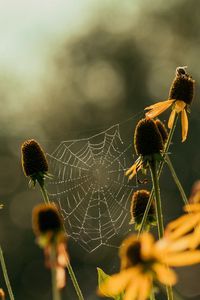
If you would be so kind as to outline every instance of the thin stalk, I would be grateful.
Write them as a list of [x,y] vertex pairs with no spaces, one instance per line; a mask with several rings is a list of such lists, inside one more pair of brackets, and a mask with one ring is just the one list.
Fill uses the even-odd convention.
[[6,284],[8,291],[8,295],[9,293],[10,300],[14,300],[14,294],[13,294],[10,282],[8,275],[8,274],[4,258],[2,249],[0,246],[0,260],[3,273]]
[[153,288],[152,288],[150,296],[150,300],[157,300],[155,298],[155,294]]
[[[172,128],[170,130],[167,141],[165,145],[163,157],[163,159],[160,163],[159,167],[158,168],[158,179],[159,179],[164,165],[165,159],[165,157],[168,152],[172,139],[176,126],[178,118],[178,114],[176,114]],[[138,238],[139,236],[143,230],[144,226],[146,222],[146,219],[148,215],[149,210],[151,206],[152,201],[153,199],[154,189],[152,188],[147,205],[144,213],[140,228],[138,234]]]
[[[157,220],[158,232],[159,239],[161,239],[163,236],[164,232],[164,228],[163,219],[161,202],[160,191],[158,176],[157,169],[157,162],[158,161],[154,160],[150,163],[151,176],[152,176],[153,187],[155,196],[156,215]],[[166,291],[168,300],[173,300],[173,291],[171,286],[166,286]]]
[[184,203],[184,204],[188,204],[188,200],[183,188],[177,175],[174,168],[168,155],[166,155],[165,158],[166,161],[173,178],[175,183],[176,183],[177,187],[178,188]]
[[40,184],[40,187],[42,194],[45,204],[49,204],[50,202],[47,191],[44,185],[45,184]]
[[[72,281],[73,284],[79,300],[84,300],[84,298],[80,288],[74,272],[72,267],[69,261],[68,260],[67,266],[68,272]],[[44,201],[46,204],[50,203],[50,202],[47,191],[44,186],[45,185],[40,185],[41,190],[43,197]],[[64,230],[66,233],[65,227]]]
[[54,246],[53,246],[51,250],[51,258],[50,256],[52,266],[51,267],[51,271],[52,287],[52,299],[55,300],[61,300],[60,292],[58,288],[57,287],[57,278],[56,274],[57,276],[56,263],[56,250]]

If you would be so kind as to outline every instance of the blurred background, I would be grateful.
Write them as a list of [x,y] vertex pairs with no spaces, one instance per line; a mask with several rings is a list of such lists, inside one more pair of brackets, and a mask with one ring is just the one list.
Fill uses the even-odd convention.
[[[51,153],[64,140],[87,138],[104,130],[115,124],[120,124],[120,132],[125,143],[132,143],[134,129],[144,107],[166,98],[177,66],[188,66],[188,71],[196,81],[195,99],[189,117],[189,133],[187,141],[182,145],[180,124],[178,124],[171,149],[171,159],[188,196],[195,180],[199,179],[200,173],[199,147],[200,105],[198,101],[200,76],[200,62],[199,58],[200,40],[200,1],[191,0],[161,1],[117,0],[103,1],[91,0],[34,0],[1,0],[0,5],[0,125],[0,139],[1,143],[0,154],[0,200],[4,205],[4,209],[0,211],[0,240],[4,253],[16,300],[42,300],[51,299],[50,278],[49,271],[44,268],[43,254],[36,244],[31,227],[31,213],[34,206],[42,201],[39,189],[32,190],[28,189],[28,180],[22,172],[20,157],[20,147],[24,140],[34,138],[42,145],[46,152]],[[96,296],[97,277],[96,266],[100,267],[110,274],[118,271],[119,263],[116,248],[103,247],[90,255],[70,238],[69,247],[71,261],[86,300],[100,299]],[[161,182],[165,223],[181,214],[182,201],[166,167]],[[180,280],[176,287],[177,293],[184,299],[199,300],[200,290],[199,284],[200,266],[182,268],[178,271]],[[69,278],[67,287],[63,292],[63,299],[77,299]],[[161,119],[167,121],[169,111]],[[0,286],[5,287],[2,274]]]

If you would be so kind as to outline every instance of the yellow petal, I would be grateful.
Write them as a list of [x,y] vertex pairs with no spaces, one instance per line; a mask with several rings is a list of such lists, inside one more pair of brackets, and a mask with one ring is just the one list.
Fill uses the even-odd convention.
[[66,284],[66,276],[65,269],[62,267],[56,267],[56,280],[57,288],[60,289],[64,288]]
[[167,267],[167,266],[160,264],[155,264],[153,267],[153,268],[156,273],[158,281],[165,285],[173,285],[175,284],[177,280],[175,272]]
[[137,300],[144,300],[148,298],[150,294],[152,286],[152,280],[151,276],[145,275],[142,280],[138,294],[138,296]]
[[199,212],[200,214],[200,204],[198,203],[194,203],[192,204],[188,204],[184,206],[184,210],[188,212],[197,212],[198,213]]
[[180,100],[176,100],[174,110],[178,113],[184,110],[184,109],[186,105],[186,103],[185,102]]
[[126,177],[127,176],[131,173],[136,173],[137,164],[135,162],[125,173]]
[[[181,222],[180,226],[177,226],[174,230],[167,233],[167,237],[170,239],[175,239],[187,233],[191,230],[198,224],[199,220],[199,215],[195,215],[191,214],[189,215],[185,215],[188,217],[186,218],[180,218],[185,221],[183,222]],[[169,228],[168,226],[167,231]],[[170,226],[170,225],[171,224],[167,225]]]
[[147,119],[151,119],[157,117],[159,115],[171,106],[174,101],[175,100],[169,100],[161,102],[161,104],[156,106],[157,107],[154,107],[152,106],[151,110],[145,114],[145,115]]
[[185,110],[186,109],[182,110],[181,116],[182,132],[182,142],[184,142],[186,140],[188,132],[188,121],[187,114]]
[[200,262],[200,251],[196,250],[188,250],[190,251],[185,251],[181,253],[166,255],[166,256],[163,260],[167,265],[175,267],[184,266],[195,264]]
[[190,249],[194,249],[198,247],[200,243],[200,225],[196,227],[194,233],[189,235],[191,236],[189,237],[191,237],[189,245]]
[[141,254],[143,258],[148,259],[150,257],[152,257],[152,252],[153,252],[152,250],[154,246],[154,240],[153,236],[149,233],[143,233],[140,238],[141,240]]
[[164,100],[166,101],[161,101],[149,106],[145,108],[145,110],[154,109],[155,108],[162,107],[164,103],[165,105],[168,104],[169,104],[169,106],[175,101],[173,100]]
[[121,272],[110,277],[103,283],[100,286],[98,290],[98,294],[107,296],[109,296],[107,297],[116,295],[125,290],[126,287],[130,282],[138,273],[138,269],[136,268],[129,268],[129,269],[122,271]]
[[140,276],[138,276],[133,280],[132,280],[126,290],[123,300],[134,300],[138,299],[138,295],[139,287],[141,283],[141,279]]
[[172,110],[172,111],[169,118],[168,123],[168,128],[170,128],[171,129],[173,125],[176,113],[175,110]]

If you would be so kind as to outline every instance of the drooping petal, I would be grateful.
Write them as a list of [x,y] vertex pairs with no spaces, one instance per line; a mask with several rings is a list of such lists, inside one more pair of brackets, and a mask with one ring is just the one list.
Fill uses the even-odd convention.
[[57,268],[56,266],[56,278],[57,288],[60,289],[64,288],[66,284],[66,276],[65,269],[62,267],[58,266]]
[[190,249],[194,249],[198,247],[200,243],[200,225],[196,227],[194,233],[192,234],[190,234],[191,239],[190,240],[189,247]]
[[175,272],[167,267],[167,266],[160,264],[155,264],[153,267],[154,270],[157,276],[158,281],[165,285],[174,285],[176,283],[177,279]]
[[121,272],[110,277],[102,284],[100,286],[98,290],[98,293],[101,295],[109,296],[113,296],[118,294],[124,290],[125,290],[126,286],[129,285],[130,281],[135,278],[138,273],[138,269],[136,268],[129,268],[129,269],[122,271]]
[[134,300],[138,299],[139,288],[141,283],[141,278],[142,277],[138,276],[133,280],[131,281],[126,289],[126,290],[123,300]]
[[[191,230],[197,225],[199,221],[199,217],[198,215],[194,215],[190,214],[191,215],[187,215],[179,218],[181,219],[179,220],[177,220],[173,222],[169,224],[168,225],[166,230],[167,234],[167,237],[170,239],[175,239],[187,233]],[[175,224],[176,224],[178,225],[175,227],[173,231],[169,230],[172,229],[174,225]],[[178,222],[176,223],[175,223],[176,221]],[[170,226],[170,224],[171,225],[171,229]]]
[[200,251],[196,250],[188,250],[190,251],[185,251],[181,253],[179,253],[167,255],[165,257],[163,260],[163,262],[170,266],[177,267],[191,265],[195,264],[200,262]]
[[191,203],[193,204],[188,204],[184,206],[184,210],[188,212],[197,212],[198,213],[199,212],[200,214],[200,203]]
[[145,110],[148,110],[160,107],[162,107],[164,103],[165,105],[169,103],[170,104],[169,107],[173,102],[175,100],[163,100],[165,101],[161,101],[151,105],[145,108]]
[[159,102],[160,104],[154,107],[152,104],[152,107],[149,112],[148,111],[145,115],[147,119],[151,119],[157,117],[159,115],[171,106],[174,101],[175,100],[166,100],[168,101]]
[[136,299],[141,300],[145,300],[150,297],[149,296],[151,291],[152,285],[152,277],[149,275],[145,275],[143,279],[142,280],[138,294],[138,298]]
[[184,142],[186,140],[188,132],[188,121],[187,114],[185,109],[183,109],[181,113],[181,117],[182,131],[182,142]]
[[168,123],[168,128],[170,128],[171,129],[173,125],[176,113],[175,109],[174,111],[173,109],[172,111],[169,118]]

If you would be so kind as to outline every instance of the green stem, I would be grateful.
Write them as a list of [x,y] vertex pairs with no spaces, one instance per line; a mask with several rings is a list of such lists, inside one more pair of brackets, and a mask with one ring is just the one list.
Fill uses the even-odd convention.
[[50,256],[52,267],[51,265],[51,270],[52,286],[52,299],[55,300],[61,300],[60,292],[58,288],[57,287],[57,275],[56,277],[57,273],[56,275],[57,272],[55,264],[56,266],[56,251],[55,247],[52,247],[51,252],[51,258]]
[[9,279],[7,270],[4,258],[2,249],[0,246],[0,260],[3,273],[6,284],[8,290],[9,296],[11,300],[14,300],[14,297],[11,286],[10,281]]
[[[159,239],[161,239],[163,237],[164,233],[164,228],[163,219],[161,202],[160,191],[158,176],[157,169],[157,162],[158,161],[154,160],[150,162],[150,167],[153,185],[154,192],[155,196],[156,216],[157,220],[158,232]],[[168,299],[169,300],[173,300],[173,291],[171,286],[166,286],[166,291]]]
[[184,203],[184,204],[188,204],[188,200],[183,188],[177,175],[176,174],[175,170],[168,155],[166,155],[165,158],[166,161],[170,171],[177,186],[177,188],[178,188]]
[[153,186],[155,197],[155,199],[156,215],[158,230],[158,234],[160,240],[163,237],[164,231],[163,219],[161,203],[160,191],[158,178],[157,171],[157,162],[158,161],[154,160],[149,163],[150,167]]
[[[164,165],[165,159],[165,157],[168,152],[172,139],[176,126],[178,118],[178,114],[176,114],[172,128],[170,130],[167,141],[165,145],[164,153],[163,155],[163,159],[160,164],[158,170],[158,179],[159,179]],[[149,198],[149,200],[144,213],[143,217],[138,234],[138,238],[139,236],[143,230],[144,226],[146,222],[147,216],[153,199],[154,189],[152,188]]]
[[[84,298],[80,288],[74,272],[72,267],[69,261],[68,262],[67,266],[68,272],[69,274],[73,284],[79,300],[84,300]],[[40,185],[41,190],[43,197],[45,203],[47,204],[51,203],[50,202],[47,191],[44,186],[45,185]],[[64,227],[65,233],[66,231]]]
[[156,300],[155,297],[154,289],[152,288],[150,296],[150,300]]
[[40,187],[42,194],[45,204],[49,204],[50,202],[46,188],[45,189],[44,184],[42,184],[44,185],[40,184]]

